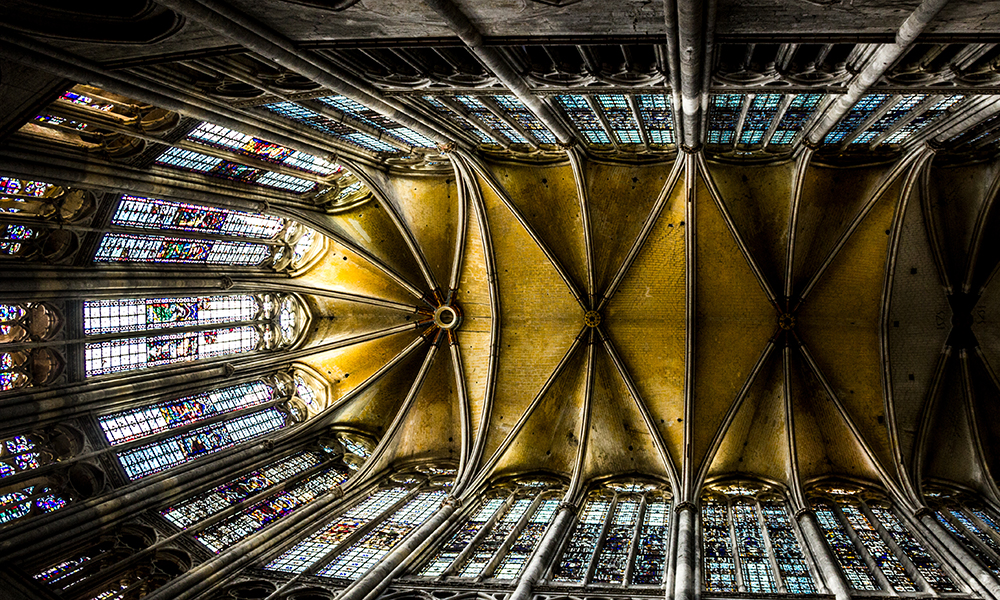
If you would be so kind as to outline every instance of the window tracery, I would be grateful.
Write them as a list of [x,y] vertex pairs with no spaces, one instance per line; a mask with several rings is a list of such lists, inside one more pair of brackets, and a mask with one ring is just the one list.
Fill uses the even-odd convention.
[[732,592],[810,594],[816,592],[811,573],[781,494],[772,486],[751,482],[735,482],[712,485],[702,500],[702,519],[705,591]]
[[198,127],[188,134],[186,140],[209,146],[232,151],[245,156],[276,164],[280,164],[310,173],[326,176],[339,172],[343,167],[317,157],[223,127],[202,121]]
[[40,342],[53,341],[61,331],[64,321],[61,314],[51,304],[40,302],[36,303],[22,303],[0,304],[0,392],[50,384],[61,374],[65,365],[62,355],[53,348],[35,346]]
[[395,122],[366,107],[355,101],[340,95],[319,97],[318,101],[331,107],[400,141],[411,146],[430,148],[435,148],[436,144],[422,135]]
[[745,99],[745,94],[715,94],[711,96],[709,115],[709,122],[707,138],[707,143],[717,145],[729,145],[733,143],[738,119]]
[[285,220],[279,217],[256,213],[196,205],[180,202],[123,195],[112,221],[117,226],[157,230],[155,229],[211,233],[261,239],[274,239],[285,225]]
[[611,141],[604,129],[598,117],[582,95],[572,95],[565,94],[555,96],[556,101],[580,133],[592,145],[610,145]]
[[812,116],[823,97],[823,94],[799,94],[794,96],[771,137],[770,144],[775,145],[790,145],[795,137]]
[[856,590],[881,590],[886,582],[895,593],[909,594],[930,591],[946,593],[959,591],[951,578],[912,531],[908,529],[887,501],[880,498],[877,493],[845,485],[819,486],[816,491],[826,496],[814,495],[810,500],[820,525],[827,533],[827,539],[851,587]]
[[234,182],[251,184],[296,193],[308,192],[316,187],[315,182],[283,173],[269,171],[186,149],[169,147],[156,160],[156,164],[230,180]]
[[997,527],[998,520],[992,510],[984,507],[975,499],[962,492],[933,487],[926,495],[930,498],[937,521],[955,537],[965,549],[983,564],[992,573],[1000,576],[1000,531]]
[[625,95],[619,94],[596,94],[595,99],[603,112],[618,143],[623,144],[641,144],[642,140],[637,123]]
[[861,126],[873,113],[884,105],[892,96],[888,94],[868,94],[859,100],[841,120],[834,129],[827,134],[823,140],[823,144],[834,144],[842,141]]
[[666,145],[675,145],[675,137],[673,129],[673,123],[672,108],[670,98],[665,95],[642,94],[637,96],[640,116],[649,136],[651,144]]
[[368,134],[356,130],[346,125],[299,104],[291,102],[279,102],[265,105],[261,107],[281,116],[302,124],[363,149],[377,152],[400,153],[397,148]]

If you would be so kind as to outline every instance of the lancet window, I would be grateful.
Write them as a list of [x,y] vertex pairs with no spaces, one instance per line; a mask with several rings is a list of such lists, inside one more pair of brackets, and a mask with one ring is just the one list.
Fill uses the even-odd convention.
[[781,494],[775,489],[765,485],[746,482],[710,486],[702,500],[703,564],[705,591],[730,592],[809,594],[816,593],[816,588],[785,502]]
[[290,102],[280,102],[264,105],[264,108],[281,116],[295,121],[310,127],[316,130],[369,151],[396,153],[400,152],[397,148],[368,134],[356,130],[342,123],[296,103]]
[[189,141],[234,152],[252,158],[297,169],[324,176],[331,175],[340,171],[343,167],[320,158],[220,126],[204,122],[186,136]]
[[671,145],[675,143],[675,138],[673,128],[673,119],[670,98],[665,95],[642,94],[637,96],[640,117],[646,128],[650,143],[656,145]]
[[275,239],[285,226],[285,220],[279,217],[241,211],[202,206],[179,202],[123,195],[112,221],[112,225],[157,230],[157,229],[219,234],[223,235],[262,239]]
[[233,385],[196,395],[99,416],[98,421],[109,443],[118,449],[116,454],[126,474],[133,480],[173,467],[292,425],[298,420],[289,405],[287,396],[282,395],[277,380],[269,378]]
[[528,131],[538,142],[546,144],[556,144],[555,137],[516,96],[510,95],[495,95],[492,98],[499,108],[505,112],[508,117],[512,119]]
[[841,485],[816,488],[819,494],[810,499],[820,525],[827,532],[827,539],[851,587],[856,590],[874,590],[890,588],[897,593],[935,592],[944,593],[959,591],[953,581],[913,532],[908,529],[889,503],[876,495],[851,486]]
[[708,128],[707,143],[715,145],[728,145],[733,143],[736,127],[745,98],[745,94],[716,94],[711,96]]
[[750,146],[760,144],[769,129],[777,111],[782,98],[782,94],[757,94],[750,102],[738,141],[739,145]]
[[669,524],[670,494],[656,485],[637,483],[612,483],[589,493],[577,519],[574,529],[553,570],[552,583],[619,585],[662,585],[663,581],[666,537]]
[[65,365],[63,358],[54,348],[38,347],[37,343],[50,341],[57,337],[63,326],[63,318],[56,308],[46,303],[14,303],[0,305],[0,392],[52,383],[62,372]]
[[924,128],[939,117],[946,113],[954,106],[966,98],[964,95],[951,95],[943,98],[934,103],[929,109],[918,114],[904,124],[900,126],[886,137],[882,143],[889,144],[900,144],[904,143],[912,136]]
[[587,142],[593,145],[610,145],[611,141],[603,127],[599,118],[592,109],[584,96],[575,94],[569,95],[556,95],[554,99]]
[[440,115],[446,118],[462,130],[478,139],[481,144],[495,145],[496,141],[478,128],[472,123],[444,104],[440,99],[433,96],[423,96],[423,100],[435,111]]
[[503,136],[511,143],[517,143],[526,144],[527,140],[524,136],[488,109],[486,104],[476,96],[466,95],[455,96],[455,100],[465,107],[470,113],[493,130]]
[[156,164],[227,179],[234,182],[247,183],[295,193],[302,193],[313,190],[316,186],[315,182],[290,175],[253,167],[191,150],[172,147],[166,149],[156,160]]
[[926,94],[908,94],[900,97],[896,103],[883,115],[859,134],[849,143],[853,144],[867,144],[872,142],[910,112],[929,96]]
[[892,97],[888,94],[868,94],[860,99],[848,113],[824,139],[824,144],[834,144],[842,142],[847,136],[859,128],[874,112],[880,108]]
[[993,573],[1000,576],[1000,520],[994,511],[983,506],[977,501],[969,498],[964,494],[941,489],[931,489],[926,494],[935,510],[935,516],[939,523],[960,541],[963,547]]
[[265,566],[267,570],[297,574],[308,573],[339,580],[355,580],[362,576],[414,530],[439,509],[448,492],[434,477],[429,478],[418,472],[391,476],[365,498],[315,533],[284,552]]
[[819,94],[799,94],[794,96],[788,107],[778,123],[769,143],[773,145],[790,145],[795,137],[812,116],[823,96]]
[[433,148],[437,145],[431,140],[412,130],[404,127],[355,101],[343,96],[338,95],[318,98],[318,101],[328,105],[340,111],[393,137],[406,144],[419,147]]

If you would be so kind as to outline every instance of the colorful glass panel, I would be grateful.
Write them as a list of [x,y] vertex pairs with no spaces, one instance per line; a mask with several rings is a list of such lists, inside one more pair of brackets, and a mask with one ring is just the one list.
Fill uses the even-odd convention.
[[260,341],[260,334],[253,325],[230,328],[113,340],[85,344],[86,376],[91,376],[227,355],[249,352],[256,349]]
[[114,225],[147,229],[161,229],[212,233],[262,239],[273,239],[283,228],[285,221],[279,217],[255,213],[195,205],[179,202],[123,195],[112,221]]
[[231,420],[198,428],[188,432],[117,453],[118,459],[129,478],[133,480],[183,464],[192,460],[281,429],[285,426],[285,418],[282,412],[274,408],[268,408],[232,419]]
[[23,211],[21,209],[10,205],[10,203],[24,202],[26,197],[43,197],[52,189],[57,187],[47,183],[8,177],[0,177],[0,202],[7,204],[5,207],[0,207],[0,213],[18,213]]
[[790,145],[795,137],[812,116],[823,96],[819,94],[800,94],[795,96],[779,122],[768,144],[775,145]]
[[31,509],[31,502],[30,495],[33,488],[29,487],[19,492],[12,492],[0,494],[0,525],[28,515]]
[[829,545],[837,559],[850,586],[856,590],[880,590],[879,586],[867,565],[860,556],[857,550],[831,506],[823,502],[815,502],[814,509],[819,526],[824,530]]
[[356,455],[362,458],[368,458],[370,453],[364,446],[347,436],[342,436],[340,439],[346,451]]
[[627,569],[635,530],[638,520],[641,501],[639,497],[629,497],[623,499],[619,499],[615,507],[604,542],[596,559],[593,581],[603,583],[623,583]]
[[215,147],[228,150],[253,158],[298,169],[325,176],[338,172],[342,168],[323,159],[217,125],[203,122],[187,136],[188,140]]
[[905,142],[912,136],[943,115],[953,106],[966,98],[964,95],[954,95],[945,97],[933,105],[927,110],[913,118],[882,141],[883,144],[900,144]]
[[554,136],[522,102],[516,96],[508,95],[496,95],[492,97],[498,106],[505,111],[506,115],[532,134],[538,142],[548,144],[555,144],[557,140]]
[[499,563],[492,578],[503,580],[513,580],[519,578],[528,561],[555,515],[559,505],[559,499],[546,499],[541,502]]
[[886,131],[927,98],[928,94],[909,94],[902,96],[896,104],[881,117],[869,126],[866,130],[851,141],[851,144],[867,144]]
[[494,131],[505,138],[512,143],[527,143],[527,140],[519,132],[489,110],[477,97],[468,95],[455,96],[455,100],[462,104],[471,114]]
[[143,407],[133,408],[99,417],[98,421],[109,443],[115,445],[139,439],[161,432],[195,423],[217,415],[252,407],[271,401],[274,397],[274,388],[261,380],[218,389],[175,400],[165,401]]
[[670,96],[665,95],[642,94],[637,96],[640,118],[645,126],[651,144],[664,145],[670,145],[675,144],[675,137],[673,129],[673,121]]
[[703,535],[703,563],[705,590],[713,592],[737,592],[735,566],[731,546],[728,508],[725,503],[712,499],[703,502],[701,512]]
[[237,182],[248,183],[298,193],[310,191],[316,187],[316,183],[298,177],[267,171],[189,150],[171,147],[165,150],[156,160],[156,164],[209,175]]
[[669,501],[659,496],[647,496],[647,503],[639,539],[632,577],[632,584],[649,585],[656,585],[662,583],[664,575],[664,568],[666,560],[666,549],[669,520]]
[[908,557],[933,590],[940,593],[960,592],[951,579],[943,571],[937,561],[928,553],[920,542],[913,536],[888,506],[871,505],[870,509],[888,533]]
[[36,469],[40,466],[40,455],[37,451],[37,445],[32,439],[22,435],[18,435],[4,441],[0,449],[0,478],[10,476],[20,472]]
[[623,144],[639,144],[643,142],[633,113],[625,95],[619,94],[597,94],[594,99],[601,108],[618,143]]
[[969,531],[975,535],[995,553],[1000,555],[1000,545],[986,532],[981,529],[963,512],[957,509],[950,509],[950,514],[956,519]]
[[370,109],[355,101],[339,95],[318,98],[319,101],[332,107],[348,115],[362,123],[369,125],[411,146],[433,148],[437,145],[431,140],[416,132],[400,125],[394,121]]
[[39,580],[49,585],[53,584],[77,573],[85,567],[90,559],[89,555],[80,557],[64,561],[33,576],[34,580]]
[[888,94],[868,94],[860,99],[855,105],[841,120],[834,129],[825,136],[823,143],[828,144],[838,143],[861,126],[872,114],[892,97]]
[[907,574],[904,568],[898,559],[881,537],[858,505],[847,502],[840,502],[841,509],[846,519],[885,576],[896,591],[916,591],[916,586]]
[[521,498],[516,500],[498,521],[486,536],[481,539],[473,552],[457,574],[461,577],[477,577],[481,575],[496,553],[510,534],[515,528],[532,504],[532,498]]
[[103,237],[94,258],[95,262],[133,262],[211,264],[237,266],[257,266],[264,262],[271,254],[270,248],[263,244],[244,242],[209,240],[197,240],[160,236],[107,233]]
[[355,580],[364,574],[386,555],[413,530],[422,524],[436,512],[447,495],[445,491],[438,490],[421,493],[407,502],[403,507],[395,512],[357,542],[346,549],[329,564],[315,574],[321,576],[344,580]]
[[812,594],[817,592],[799,543],[791,526],[790,520],[783,503],[771,500],[761,502],[760,506],[780,575],[783,581],[787,592],[793,594]]
[[338,546],[355,531],[375,520],[409,494],[409,489],[404,487],[395,487],[377,491],[322,529],[295,545],[264,567],[268,570],[298,574],[302,573]]
[[396,147],[386,143],[368,134],[360,132],[340,122],[293,102],[280,102],[262,106],[264,108],[281,116],[305,125],[323,133],[330,135],[340,140],[370,151],[396,153],[400,152]]
[[587,575],[592,559],[600,541],[605,521],[611,506],[611,500],[607,498],[595,497],[587,501],[578,519],[570,542],[557,566],[554,570],[553,581],[583,583]]
[[961,530],[954,525],[947,517],[945,517],[943,512],[939,511],[935,515],[940,524],[956,537],[967,551],[974,556],[985,566],[996,575],[1000,575],[1000,566],[992,556],[978,545]]
[[733,527],[743,584],[750,593],[775,593],[777,588],[758,516],[755,502],[745,498],[739,498],[732,503]]
[[595,145],[605,145],[612,143],[604,129],[599,118],[593,111],[583,95],[556,95],[555,99],[582,136],[589,143]]
[[122,299],[85,301],[83,306],[84,330],[86,335],[143,331],[166,328],[252,321],[260,312],[260,305],[252,296],[243,294],[199,297],[161,298],[128,298]]
[[716,145],[728,145],[733,143],[736,127],[742,108],[745,97],[745,94],[716,94],[711,96],[709,112],[708,143]]
[[114,104],[107,101],[92,98],[88,96],[71,91],[66,91],[59,99],[70,103],[84,106],[91,109],[99,110],[103,112],[109,112],[113,110]]
[[463,525],[438,551],[423,569],[419,572],[419,576],[434,577],[442,575],[491,518],[499,510],[504,506],[504,500],[500,498],[492,498],[485,501],[482,505]]
[[463,131],[472,135],[484,144],[496,144],[496,141],[478,128],[464,117],[451,109],[439,100],[433,96],[423,96],[423,100],[436,112],[440,115],[445,117]]
[[751,102],[744,122],[740,137],[739,144],[751,146],[761,143],[775,116],[782,97],[782,94],[757,94]]
[[300,452],[250,472],[222,485],[165,509],[159,512],[165,519],[180,528],[184,529],[247,499],[320,464],[323,460],[318,454],[311,452]]

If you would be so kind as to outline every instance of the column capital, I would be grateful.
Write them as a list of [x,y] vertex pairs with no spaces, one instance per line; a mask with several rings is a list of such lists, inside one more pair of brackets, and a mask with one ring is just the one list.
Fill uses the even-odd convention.
[[679,513],[684,510],[688,510],[695,511],[697,508],[696,504],[690,501],[685,501],[677,504],[674,508],[675,513]]

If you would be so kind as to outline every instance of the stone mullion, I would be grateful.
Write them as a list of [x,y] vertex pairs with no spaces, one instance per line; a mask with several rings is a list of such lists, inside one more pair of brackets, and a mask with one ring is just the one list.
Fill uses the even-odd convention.
[[491,97],[485,96],[480,96],[479,101],[496,117],[505,123],[524,137],[524,138],[534,151],[539,149],[539,142],[532,132],[524,127],[514,119],[507,114]]
[[867,145],[868,150],[872,150],[884,140],[892,135],[919,116],[925,113],[933,107],[933,106],[946,97],[942,95],[929,95],[926,99],[909,111],[907,114],[897,121],[885,131],[874,138]]
[[436,99],[458,115],[465,119],[483,133],[494,140],[506,150],[510,150],[511,143],[507,138],[479,119],[473,114],[462,104],[449,97],[443,96],[437,96]]
[[739,144],[739,142],[749,109],[756,95],[756,94],[751,93],[744,95],[743,101],[740,114],[738,118],[732,142],[729,144],[729,148],[726,150],[734,150]]
[[840,504],[834,501],[830,501],[829,505],[836,515],[852,543],[882,590],[895,595],[895,589],[886,576],[879,567],[867,547],[862,541],[857,533],[844,515],[841,509]]
[[647,128],[641,117],[641,112],[638,104],[638,100],[635,94],[627,94],[626,98],[633,117],[637,124],[642,142],[646,150],[650,150],[650,139]]
[[948,531],[937,521],[932,510],[925,507],[916,512],[914,517],[930,535],[926,536],[927,542],[937,551],[939,556],[956,572],[962,575],[959,580],[966,584],[973,583],[978,584],[987,595],[994,598],[1000,598],[1000,579],[976,558]]
[[[854,139],[855,139],[890,111],[890,110],[903,101],[902,97],[897,95],[891,98],[881,106],[870,114],[868,118],[863,122],[852,132],[848,134],[838,143],[837,148],[838,152],[844,152]],[[844,117],[848,116],[849,113],[845,113]]]
[[787,587],[780,569],[777,558],[770,535],[770,531],[762,512],[760,500],[755,497],[753,506],[764,543],[776,584],[777,592],[783,594],[787,594]]
[[732,505],[732,500],[727,498],[725,503],[729,525],[730,550],[733,558],[734,566],[734,574],[738,592],[743,593],[747,592],[746,585],[743,579],[742,564],[742,557],[739,552],[739,540],[736,534],[736,522]]
[[611,502],[602,527],[598,536],[595,548],[591,558],[583,580],[583,585],[590,585],[592,581],[602,551],[605,545],[607,536],[612,524],[621,495],[616,493]]
[[592,94],[585,94],[584,97],[588,105],[597,117],[600,122],[603,129],[611,142],[617,151],[622,151],[621,145],[617,139],[613,130],[603,110]]
[[805,542],[804,546],[814,558],[815,565],[821,576],[821,581],[835,597],[838,600],[849,600],[851,596],[849,586],[837,559],[826,540],[825,532],[819,525],[814,512],[811,508],[802,508],[797,511],[795,515],[800,531]]
[[[448,133],[456,139],[461,139],[471,147],[476,147],[482,143],[479,138],[471,135],[446,118],[420,103],[424,100],[418,96],[413,96],[402,95],[395,96],[396,100],[409,109],[420,115],[425,119],[433,122],[444,131]],[[436,98],[440,101],[441,97]]]
[[899,561],[908,577],[911,579],[918,588],[920,592],[930,593],[934,593],[928,583],[920,572],[912,562],[909,557],[899,546],[895,540],[889,533],[881,522],[874,514],[869,507],[866,502],[860,502],[859,507],[865,516],[875,528],[882,541],[888,546]]
[[796,94],[785,94],[782,99],[774,116],[766,132],[759,145],[760,149],[766,149],[770,142],[777,128],[794,99]]
[[[497,523],[510,509],[518,498],[518,493],[516,492],[506,498],[503,504],[487,521],[480,530],[437,579],[439,581],[449,576],[456,576],[455,573],[466,564],[471,555],[473,555],[483,539],[488,536]],[[474,512],[469,514],[470,518]],[[463,522],[459,529],[465,524]]]
[[642,533],[648,502],[648,492],[641,496],[641,500],[634,527],[629,553],[626,560],[626,567],[622,579],[622,586],[630,586],[635,566],[635,561],[637,557],[640,543],[642,539]]
[[912,135],[904,144],[904,150],[908,150],[926,141],[933,146],[944,145],[949,139],[975,128],[990,117],[1000,111],[1000,103],[987,96],[972,96],[964,100],[945,115],[940,116],[937,120]]
[[474,582],[478,583],[493,576],[495,570],[514,542],[529,522],[530,519],[543,501],[544,493],[538,493],[528,508],[505,538],[501,544],[476,578]]
[[514,592],[509,596],[508,600],[528,600],[532,595],[532,588],[537,582],[545,579],[552,568],[552,563],[557,553],[570,532],[576,520],[577,512],[577,506],[564,501],[559,504],[558,511],[548,525],[533,553],[524,567],[521,576],[517,582]]

